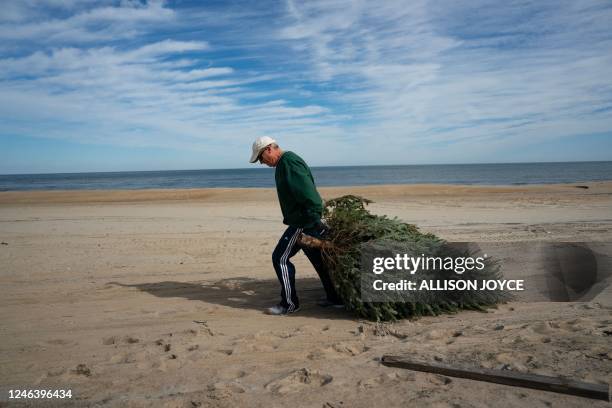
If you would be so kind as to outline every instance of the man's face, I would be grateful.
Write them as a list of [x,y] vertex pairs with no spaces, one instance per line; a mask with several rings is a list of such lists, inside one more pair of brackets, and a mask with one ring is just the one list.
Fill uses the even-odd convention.
[[265,164],[270,167],[274,167],[276,164],[276,158],[274,154],[274,152],[270,146],[267,146],[262,152],[259,157],[259,162],[263,164]]

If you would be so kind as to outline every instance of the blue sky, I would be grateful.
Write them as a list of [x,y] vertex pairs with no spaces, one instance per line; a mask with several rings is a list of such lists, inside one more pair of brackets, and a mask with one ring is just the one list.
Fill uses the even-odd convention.
[[608,1],[386,1],[159,1],[25,0],[4,3],[0,19],[0,174],[21,173],[222,168],[249,167],[250,144],[258,136],[271,135],[284,147],[297,152],[313,165],[346,165],[598,160],[612,160],[612,3]]

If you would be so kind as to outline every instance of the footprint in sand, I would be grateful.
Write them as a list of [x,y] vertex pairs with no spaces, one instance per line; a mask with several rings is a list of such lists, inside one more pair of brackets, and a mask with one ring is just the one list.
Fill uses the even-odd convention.
[[585,334],[591,334],[593,330],[598,324],[592,319],[588,318],[578,318],[567,322],[566,327],[569,331],[574,332],[585,332]]
[[347,356],[356,356],[370,349],[363,344],[356,342],[341,342],[333,345],[332,347],[320,348],[310,351],[306,356],[307,359],[312,360],[317,360],[335,358],[341,358]]
[[238,384],[229,382],[231,383],[218,382],[208,387],[208,398],[217,400],[231,398],[235,394],[239,394],[246,392],[244,388]]
[[71,370],[71,373],[75,375],[81,375],[86,377],[90,377],[92,374],[90,368],[85,364],[78,364],[75,369]]
[[335,352],[345,354],[352,356],[358,355],[370,349],[363,344],[359,343],[340,342],[342,343],[333,344],[332,348]]
[[261,331],[254,334],[250,335],[249,335],[243,338],[245,340],[249,340],[263,342],[271,342],[277,340],[278,336],[275,335],[269,332],[265,332]]
[[157,357],[159,361],[168,360],[180,360],[193,362],[202,359],[208,354],[200,351],[200,345],[186,342],[181,342],[180,339],[174,336],[174,340],[179,341],[178,346],[163,339],[159,339],[152,343],[154,346],[153,350],[150,348],[146,351],[141,352],[141,354],[145,354],[150,358]]
[[171,351],[172,349],[172,344],[163,340],[164,339],[158,339],[153,343],[159,351],[166,353]]
[[162,360],[159,362],[158,369],[164,372],[177,370],[178,369],[184,364],[179,360],[175,358],[176,359],[167,358],[169,359]]
[[114,364],[120,364],[141,363],[149,360],[154,356],[147,350],[141,350],[134,352],[124,351],[117,354],[111,357],[109,361]]
[[504,370],[510,370],[522,372],[527,372],[529,371],[525,363],[532,363],[536,361],[533,356],[521,353],[515,352],[505,352],[495,355],[495,362],[497,363],[493,368]]
[[452,379],[446,376],[435,374],[433,375],[429,375],[428,378],[428,382],[432,383],[432,384],[441,386],[442,385],[447,385],[451,383],[452,383]]
[[198,337],[202,336],[207,337],[214,336],[215,334],[211,329],[206,326],[201,326],[203,327],[199,327],[196,329],[189,329],[182,332],[181,333],[182,337]]
[[118,342],[118,338],[115,336],[109,336],[111,337],[106,337],[102,339],[102,344],[105,345],[113,345],[117,343]]
[[149,371],[154,369],[158,369],[161,365],[161,361],[150,359],[152,360],[138,362],[136,365],[137,369],[145,371]]
[[257,352],[272,352],[278,349],[278,345],[258,344],[252,344],[247,346],[250,350]]
[[64,339],[54,339],[46,341],[47,344],[54,345],[59,345],[63,346],[68,345],[77,345],[78,343],[76,342]]
[[426,339],[435,341],[438,340],[443,340],[445,341],[453,337],[453,332],[449,330],[446,330],[435,329],[428,331],[425,335]]
[[110,362],[113,364],[125,364],[134,362],[134,361],[129,353],[120,353],[111,357]]
[[399,373],[386,373],[378,376],[362,380],[358,382],[358,388],[362,390],[366,390],[386,385],[395,385],[405,381],[414,381],[417,376],[413,373],[409,373],[400,375]]
[[127,344],[134,344],[139,342],[140,340],[137,338],[130,336],[125,336],[121,337],[117,336],[109,336],[111,337],[106,337],[102,339],[102,344],[105,345],[114,345],[122,343]]
[[513,345],[522,344],[551,343],[551,336],[558,336],[560,332],[560,327],[556,322],[542,321],[541,322],[531,323],[519,326],[508,326],[507,329],[508,335],[503,336],[500,341],[503,344],[508,344]]
[[233,344],[235,352],[273,352],[279,348],[279,336],[268,332],[257,332],[259,333],[238,338]]
[[283,331],[283,332],[274,333],[275,336],[281,339],[287,339],[295,336],[300,334],[294,331],[294,332]]
[[305,368],[303,368],[292,372],[278,379],[271,382],[265,386],[266,389],[277,394],[285,394],[297,392],[310,388],[313,389],[324,386],[332,382],[333,378],[331,375],[323,374],[318,371]]
[[47,377],[57,377],[62,375],[66,373],[66,369],[62,367],[55,367],[57,368],[50,369],[47,373]]
[[531,326],[531,330],[536,333],[541,334],[550,334],[555,332],[558,328],[558,325],[554,324],[557,326],[556,329],[551,322],[546,321],[542,321],[542,322],[535,323],[535,324]]
[[317,327],[309,325],[303,325],[305,326],[298,327],[295,329],[295,333],[301,335],[317,335],[321,330],[325,331],[329,330],[329,326],[325,326],[323,329],[320,329]]
[[319,349],[309,352],[306,357],[306,358],[310,360],[319,360],[329,358],[329,352],[328,352],[324,349]]
[[218,377],[219,379],[224,380],[233,380],[245,377],[248,373],[244,371],[239,369],[230,369],[223,371],[219,372]]
[[269,344],[265,342],[249,341],[238,341],[233,344],[234,348],[234,352],[240,353],[261,352],[272,352],[278,349],[280,345],[274,344]]

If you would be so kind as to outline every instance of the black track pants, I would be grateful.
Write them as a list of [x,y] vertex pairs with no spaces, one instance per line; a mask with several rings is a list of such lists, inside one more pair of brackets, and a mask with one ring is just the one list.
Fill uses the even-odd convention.
[[[341,303],[339,298],[335,290],[328,271],[323,261],[320,249],[312,248],[300,247],[297,240],[303,229],[295,227],[289,226],[282,235],[273,253],[272,258],[273,264],[278,278],[281,285],[281,305],[285,307],[290,311],[293,311],[299,307],[299,301],[295,287],[295,267],[290,260],[301,248],[309,259],[320,278],[328,300],[335,303]],[[310,235],[316,236],[316,231],[306,230],[304,232]]]

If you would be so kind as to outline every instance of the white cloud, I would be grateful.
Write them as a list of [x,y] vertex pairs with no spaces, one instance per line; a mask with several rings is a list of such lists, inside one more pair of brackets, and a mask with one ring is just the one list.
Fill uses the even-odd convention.
[[[165,40],[126,50],[110,46],[83,49],[74,47],[54,49],[48,52],[38,51],[24,57],[0,59],[0,79],[8,84],[0,90],[0,116],[7,120],[0,127],[0,132],[59,138],[90,143],[102,143],[135,146],[158,146],[189,149],[200,149],[205,141],[217,141],[220,135],[228,141],[256,137],[261,131],[282,125],[288,128],[320,123],[316,116],[324,116],[328,109],[312,104],[301,107],[293,107],[286,101],[276,100],[268,104],[254,105],[245,104],[241,99],[244,88],[237,87],[271,80],[279,76],[239,72],[231,67],[217,66],[197,68],[210,48],[207,42]],[[185,52],[196,52],[198,58],[171,60]],[[262,90],[257,96],[266,98],[271,95]],[[257,94],[247,88],[248,93]]]
[[[74,2],[67,4],[63,7],[75,13],[64,17],[50,17],[42,13],[37,7],[44,8],[45,4],[33,5],[12,6],[11,19],[5,19],[0,26],[0,39],[8,41],[34,41],[45,44],[66,43],[75,44],[134,37],[144,32],[153,30],[156,24],[171,23],[176,15],[171,9],[164,7],[163,1],[150,1],[143,5],[137,2],[125,2],[117,6],[109,6],[105,5],[84,10],[73,10],[73,6],[77,5],[81,6],[89,4]],[[59,2],[47,2],[46,6],[62,4]]]
[[397,149],[415,142],[462,143],[461,148],[469,148],[469,141],[491,143],[495,140],[527,146],[532,141],[612,130],[610,113],[593,115],[594,110],[610,107],[612,91],[608,78],[612,65],[611,36],[604,21],[612,16],[610,6],[603,10],[596,4],[577,6],[573,3],[541,2],[525,9],[525,3],[477,3],[466,7],[455,5],[443,13],[426,2],[386,2],[379,4],[352,2],[295,2],[287,0],[291,24],[278,32],[279,39],[292,42],[307,58],[313,78],[336,84],[359,84],[354,87],[345,87],[338,99],[352,107],[367,124],[356,128],[354,142],[359,143],[373,133],[383,134],[386,141]]
[[[216,163],[243,163],[230,158],[261,134],[278,135],[323,164],[448,161],[465,160],[503,160],[506,150],[527,148],[535,142],[550,141],[552,148],[559,137],[612,131],[611,106],[612,36],[608,27],[612,17],[612,8],[595,1],[487,2],[437,4],[423,0],[374,2],[341,0],[289,1],[281,9],[255,4],[201,6],[197,9],[173,9],[164,2],[64,2],[49,0],[39,7],[29,0],[12,7],[0,23],[0,36],[10,47],[0,48],[0,134],[20,134],[90,142],[199,149],[225,143],[227,147]],[[375,134],[379,156],[373,157],[367,147]]]

